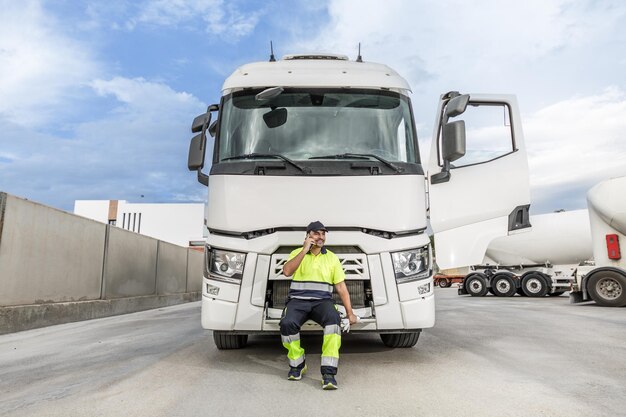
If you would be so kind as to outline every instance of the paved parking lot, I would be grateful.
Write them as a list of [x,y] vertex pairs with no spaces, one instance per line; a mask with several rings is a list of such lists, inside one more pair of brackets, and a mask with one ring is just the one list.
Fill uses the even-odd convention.
[[350,416],[626,416],[626,308],[606,308],[593,305],[570,305],[566,296],[538,299],[457,296],[455,288],[437,289],[437,327],[425,331],[414,349],[390,349],[381,344],[377,335],[349,335],[344,338],[338,378],[340,390],[332,392],[321,391],[318,371],[321,336],[308,336],[303,339],[310,371],[301,382],[286,381],[285,356],[278,336],[251,336],[248,348],[238,351],[217,351],[210,333],[199,326],[199,302],[122,316],[64,325],[0,336],[0,415],[21,416],[194,416],[203,415]]

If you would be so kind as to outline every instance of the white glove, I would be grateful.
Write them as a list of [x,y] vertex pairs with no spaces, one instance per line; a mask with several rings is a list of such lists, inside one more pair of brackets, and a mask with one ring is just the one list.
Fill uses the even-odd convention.
[[[342,329],[343,332],[348,333],[349,333],[350,329],[350,322],[348,317],[346,317],[341,319],[341,323],[340,325]],[[357,320],[357,324],[362,319],[358,316],[356,316]]]

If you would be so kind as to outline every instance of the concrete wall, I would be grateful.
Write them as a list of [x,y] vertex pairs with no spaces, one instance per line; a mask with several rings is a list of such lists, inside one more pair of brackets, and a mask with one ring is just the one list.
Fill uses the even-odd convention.
[[187,292],[201,291],[202,287],[203,268],[204,256],[204,252],[191,249],[188,250],[187,275]]
[[[198,299],[201,291],[203,253],[161,241],[58,210],[0,192],[0,334],[16,330],[39,327],[41,323],[53,324],[135,311]],[[120,299],[128,299],[123,303],[101,303]],[[107,310],[107,305],[118,307]]]
[[159,240],[156,277],[157,286],[156,290],[158,294],[166,294],[183,293],[187,291],[186,285],[187,281],[187,253],[188,249],[161,241]]
[[107,299],[124,297],[156,294],[156,277],[158,241],[154,239],[134,233],[128,232],[118,228],[109,226],[107,247],[104,270],[104,298]]
[[101,298],[101,284],[106,226],[100,223],[9,195],[5,194],[2,225],[0,239],[0,306],[12,305],[72,301],[97,299]]

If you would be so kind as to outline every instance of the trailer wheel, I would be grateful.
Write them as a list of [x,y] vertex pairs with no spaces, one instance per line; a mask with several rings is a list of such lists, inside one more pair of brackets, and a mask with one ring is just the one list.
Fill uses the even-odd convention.
[[514,295],[516,291],[515,283],[512,277],[507,274],[501,273],[494,276],[491,281],[491,287],[494,295],[501,297],[510,297]]
[[488,289],[487,290],[486,280],[482,274],[474,274],[465,278],[464,283],[464,289],[472,296],[483,296],[487,293]]
[[409,348],[415,346],[419,338],[421,332],[419,330],[418,332],[400,333],[396,333],[380,334],[381,339],[384,345],[388,347],[395,348]]
[[233,334],[228,332],[222,331],[213,331],[213,336],[216,347],[221,350],[234,349],[240,349],[246,346],[248,338],[248,335],[244,334]]
[[612,271],[601,271],[590,277],[587,283],[587,290],[592,299],[598,304],[602,306],[618,307],[622,306],[626,306],[626,277],[618,272]]
[[440,279],[438,284],[440,288],[446,288],[450,286],[451,284],[451,282],[447,279]]
[[538,273],[528,273],[522,280],[522,288],[525,294],[530,297],[541,297],[545,296],[548,292],[548,284],[546,280],[542,274]]

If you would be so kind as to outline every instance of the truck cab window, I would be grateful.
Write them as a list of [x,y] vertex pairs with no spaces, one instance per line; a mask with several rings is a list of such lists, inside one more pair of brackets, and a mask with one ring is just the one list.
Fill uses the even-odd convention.
[[487,162],[508,154],[515,150],[510,118],[510,108],[505,104],[483,103],[470,103],[464,113],[457,117],[449,119],[451,122],[457,120],[464,120],[466,128],[466,154],[451,164],[456,168]]
[[[414,134],[410,106],[406,97],[394,92],[377,90],[353,90],[331,89],[317,90],[287,89],[278,96],[261,102],[254,97],[259,91],[239,91],[225,98],[222,108],[220,135],[218,142],[217,162],[228,162],[228,158],[253,153],[268,153],[277,154],[299,161],[306,161],[328,155],[351,153],[372,154],[392,162],[418,163],[416,139]],[[284,118],[278,122],[269,116],[280,109]]]

